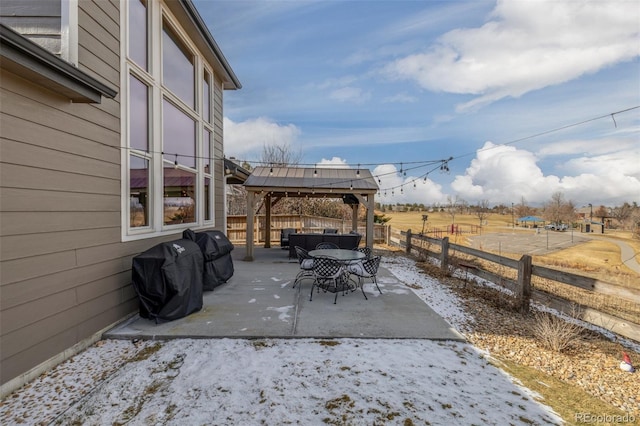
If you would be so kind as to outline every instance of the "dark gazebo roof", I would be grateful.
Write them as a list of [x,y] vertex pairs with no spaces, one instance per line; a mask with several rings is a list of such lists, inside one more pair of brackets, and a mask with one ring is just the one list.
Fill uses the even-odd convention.
[[256,167],[244,183],[246,189],[254,192],[261,191],[270,192],[275,195],[283,195],[294,196],[298,195],[311,196],[326,196],[332,194],[337,198],[343,195],[362,194],[375,194],[378,190],[378,186],[369,169],[334,168],[270,167]]

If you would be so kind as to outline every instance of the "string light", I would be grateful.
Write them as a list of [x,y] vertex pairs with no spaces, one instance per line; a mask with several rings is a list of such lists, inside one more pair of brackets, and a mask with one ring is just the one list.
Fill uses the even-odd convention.
[[178,156],[179,155],[175,154],[174,167],[174,169],[178,169]]

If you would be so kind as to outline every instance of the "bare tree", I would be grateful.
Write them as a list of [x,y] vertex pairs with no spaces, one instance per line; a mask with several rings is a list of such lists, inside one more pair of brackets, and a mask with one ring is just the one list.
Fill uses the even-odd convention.
[[484,221],[485,221],[489,214],[489,200],[483,199],[477,205],[475,212],[475,214],[478,218],[480,227],[482,227]]
[[628,226],[629,219],[633,216],[635,210],[639,209],[631,205],[626,201],[622,206],[614,207],[612,210],[612,215],[620,224],[625,230]]
[[275,166],[282,166],[295,165],[300,163],[302,156],[301,151],[294,151],[290,145],[286,143],[278,144],[264,145],[261,158],[261,163],[266,165]]
[[551,200],[544,205],[543,217],[548,221],[555,223],[570,223],[574,221],[575,217],[575,206],[573,202],[565,200],[563,192],[557,192],[552,195]]
[[455,222],[455,216],[459,213],[461,208],[464,204],[464,200],[460,199],[458,195],[455,195],[455,197],[448,195],[447,198],[447,203],[444,207],[445,211],[451,216],[453,225]]
[[529,216],[535,214],[536,212],[535,208],[528,206],[526,200],[523,196],[520,203],[514,207],[515,211],[515,215],[516,217],[520,217]]

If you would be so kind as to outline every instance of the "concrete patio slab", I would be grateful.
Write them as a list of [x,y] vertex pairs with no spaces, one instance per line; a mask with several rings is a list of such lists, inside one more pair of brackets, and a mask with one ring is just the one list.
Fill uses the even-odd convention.
[[314,293],[313,300],[309,301],[311,281],[307,279],[293,289],[294,278],[299,270],[298,261],[288,258],[288,251],[277,248],[266,249],[260,248],[254,249],[254,262],[244,261],[245,247],[237,247],[232,253],[235,271],[230,281],[211,292],[205,292],[203,309],[186,317],[166,323],[159,324],[136,315],[105,333],[104,338],[134,339],[211,338],[409,338],[446,340],[463,340],[465,339],[406,286],[384,268],[379,269],[378,282],[383,294],[380,294],[373,283],[366,281],[364,287],[368,300],[365,299],[360,289],[345,295],[339,294],[335,305],[333,293]]

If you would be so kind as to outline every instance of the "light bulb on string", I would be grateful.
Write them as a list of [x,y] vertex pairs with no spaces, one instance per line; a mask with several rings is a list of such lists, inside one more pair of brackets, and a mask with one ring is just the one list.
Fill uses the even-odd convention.
[[179,155],[175,154],[174,167],[174,169],[178,169],[178,156]]

